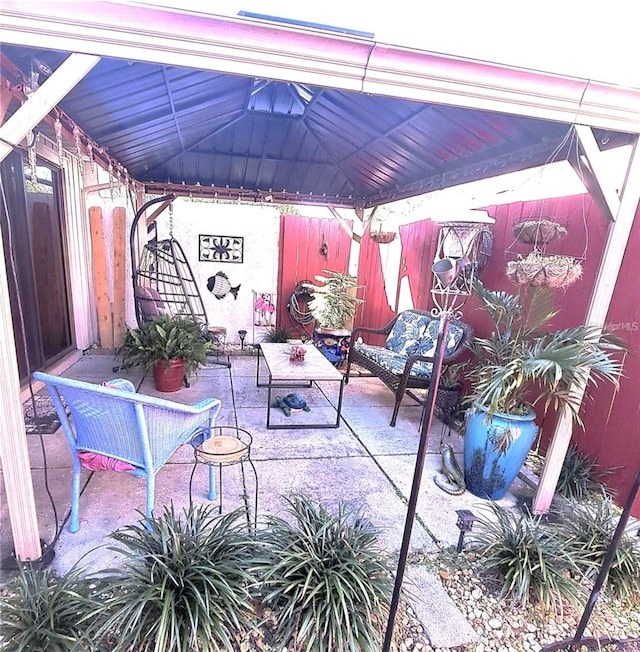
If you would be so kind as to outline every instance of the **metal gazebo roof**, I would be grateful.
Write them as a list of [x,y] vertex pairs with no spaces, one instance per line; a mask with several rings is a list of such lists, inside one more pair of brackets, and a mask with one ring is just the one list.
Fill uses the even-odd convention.
[[[151,192],[179,191],[181,186],[235,198],[253,199],[367,207],[557,160],[569,156],[569,122],[531,117],[335,87],[296,79],[297,75],[281,79],[126,58],[114,47],[105,57],[58,103],[65,115]],[[16,43],[3,46],[3,52],[28,78],[34,70],[43,82],[42,65],[54,72],[71,51]],[[602,148],[630,142],[631,137],[618,129],[594,129],[594,136]],[[366,38],[340,37],[339,46],[373,47]],[[2,72],[15,83],[21,83],[8,69]],[[415,58],[414,66],[421,63],[417,53],[405,53]],[[123,22],[130,10],[123,7]],[[92,3],[92,12],[103,3]],[[145,9],[147,20],[154,12]]]

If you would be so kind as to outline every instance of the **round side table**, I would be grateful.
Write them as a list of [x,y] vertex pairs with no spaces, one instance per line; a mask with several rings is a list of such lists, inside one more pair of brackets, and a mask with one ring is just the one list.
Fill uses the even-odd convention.
[[[257,526],[258,482],[258,478],[256,470],[250,456],[252,441],[252,435],[245,430],[231,426],[216,426],[210,429],[204,428],[198,431],[190,442],[194,449],[194,463],[189,486],[189,497],[192,502],[192,482],[196,467],[200,463],[209,467],[210,478],[208,498],[213,501],[219,496],[219,513],[222,514],[223,492],[222,467],[240,464],[243,492],[242,497],[247,515],[247,523],[251,524],[249,500],[246,483],[246,474],[245,463],[249,464],[254,476],[254,512],[253,525]],[[218,466],[218,490],[216,495],[214,472]]]

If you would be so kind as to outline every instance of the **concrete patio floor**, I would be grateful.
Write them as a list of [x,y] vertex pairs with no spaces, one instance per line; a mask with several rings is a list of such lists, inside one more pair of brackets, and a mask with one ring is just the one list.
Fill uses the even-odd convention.
[[[117,362],[111,354],[87,354],[61,375],[96,383],[117,377],[129,378],[141,392],[184,403],[194,403],[206,397],[221,398],[222,406],[216,425],[239,427],[251,433],[253,440],[251,454],[258,476],[258,522],[266,515],[282,515],[286,507],[285,497],[300,491],[332,508],[341,500],[358,509],[380,530],[380,542],[385,549],[396,554],[401,545],[418,444],[421,406],[405,397],[395,429],[389,426],[394,396],[376,377],[353,377],[345,387],[340,428],[272,430],[266,428],[267,388],[256,388],[256,357],[251,355],[231,355],[231,368],[212,364],[200,370],[189,387],[168,395],[155,391],[152,375],[139,368],[112,371]],[[65,528],[70,506],[70,455],[61,429],[53,434],[28,434],[28,438],[41,538],[50,543],[64,519],[64,527],[55,546],[54,569],[63,572],[77,562],[86,567],[104,568],[113,564],[117,555],[106,548],[111,533],[121,526],[140,520],[145,501],[145,482],[125,473],[85,472],[80,503],[80,530],[73,535]],[[426,552],[457,544],[456,510],[468,509],[477,514],[488,503],[467,492],[460,496],[450,496],[435,485],[432,478],[440,469],[439,447],[442,435],[460,455],[462,444],[459,434],[445,430],[436,419],[431,433],[409,553]],[[442,596],[434,597],[433,577],[425,587],[413,586],[411,592],[434,606],[432,612],[416,605],[423,621],[435,647],[452,647],[473,641],[473,632],[449,613],[443,616],[442,609],[448,596],[441,587]],[[192,446],[183,445],[157,475],[155,513],[172,502],[179,512],[189,504],[189,488],[194,462]],[[300,423],[335,420],[336,383],[321,384],[318,388],[299,390],[312,409],[287,417],[279,410],[272,410],[272,422]],[[243,505],[240,465],[226,467],[223,472],[223,512]],[[192,494],[194,503],[206,502],[206,467],[198,465],[193,475]],[[5,557],[11,538],[7,510],[3,500],[1,540]],[[514,504],[531,490],[518,480],[502,503]],[[246,474],[249,497],[254,490],[252,474]],[[56,507],[57,521],[45,485],[45,478]],[[406,573],[408,577],[423,577],[422,573]]]

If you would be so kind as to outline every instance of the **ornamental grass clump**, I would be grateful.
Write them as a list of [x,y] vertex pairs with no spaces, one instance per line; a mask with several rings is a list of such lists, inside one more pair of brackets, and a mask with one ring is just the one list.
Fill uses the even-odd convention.
[[[592,583],[601,568],[618,523],[621,511],[605,492],[589,501],[572,500],[562,510],[560,522],[565,539],[575,552],[575,559],[579,568]],[[628,525],[614,553],[612,563],[607,575],[603,591],[610,597],[640,605],[640,542]]]
[[116,650],[143,652],[212,652],[220,650],[235,650],[238,638],[252,628],[253,606],[250,594],[252,578],[248,570],[253,549],[253,540],[242,522],[244,509],[219,517],[214,512],[215,506],[190,506],[180,518],[172,506],[165,508],[162,516],[151,518],[147,529],[145,521],[124,527],[111,535],[121,547],[109,547],[125,556],[125,568],[107,571],[107,592],[101,612],[103,620],[101,634],[117,641]]
[[255,569],[259,577],[263,606],[273,612],[276,624],[274,634],[279,645],[307,652],[377,652],[381,646],[381,638],[392,590],[392,578],[389,561],[378,546],[377,531],[356,511],[352,511],[342,502],[334,515],[323,506],[300,494],[288,499],[291,522],[278,517],[269,517],[267,527],[258,537],[258,559]]
[[604,485],[595,478],[599,475],[606,475],[612,472],[608,470],[600,469],[595,461],[572,445],[568,449],[560,473],[556,489],[557,493],[569,499],[584,500],[598,492],[605,491]]
[[5,594],[0,597],[0,649],[18,651],[59,652],[63,651],[100,650],[93,642],[93,630],[95,623],[95,614],[100,604],[98,585],[88,577],[83,577],[81,570],[74,568],[60,576],[50,569],[44,569],[27,566],[21,568],[6,588]]
[[510,599],[514,605],[539,604],[550,610],[562,612],[564,600],[577,605],[585,594],[578,579],[579,569],[573,558],[573,549],[567,542],[558,526],[544,522],[540,517],[525,513],[514,513],[495,503],[491,503],[491,508],[478,517],[478,523],[471,534],[472,547],[478,555],[485,573],[493,577],[500,584],[500,597]]

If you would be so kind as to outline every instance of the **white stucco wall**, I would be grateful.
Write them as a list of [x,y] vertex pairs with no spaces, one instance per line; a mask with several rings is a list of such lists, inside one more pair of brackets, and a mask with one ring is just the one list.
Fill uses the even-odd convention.
[[[258,342],[264,330],[254,326],[254,291],[271,293],[275,298],[278,270],[279,212],[273,207],[215,203],[211,201],[191,201],[186,198],[177,198],[173,203],[173,236],[180,244],[191,267],[202,297],[209,324],[213,326],[224,326],[227,330],[227,342],[239,343],[238,332],[241,328],[247,331],[246,343]],[[199,235],[236,236],[244,238],[244,261],[240,263],[199,261]],[[228,277],[231,286],[241,285],[236,300],[231,293],[218,300],[207,288],[207,280],[218,272],[224,272]],[[158,238],[162,239],[169,236],[169,211],[165,210],[158,220]]]

